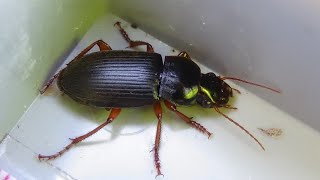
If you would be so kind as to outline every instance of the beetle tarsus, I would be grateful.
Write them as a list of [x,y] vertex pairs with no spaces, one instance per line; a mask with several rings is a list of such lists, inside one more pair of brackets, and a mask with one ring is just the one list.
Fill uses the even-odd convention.
[[60,156],[60,154],[59,153],[52,155],[49,156],[41,155],[39,153],[38,158],[40,161],[43,160],[51,160],[56,158]]
[[188,117],[179,111],[177,109],[175,105],[170,102],[166,100],[164,102],[167,108],[174,112],[183,120],[192,127],[207,135],[209,139],[211,137],[212,133],[208,131],[205,127],[198,123],[192,120]]
[[73,141],[63,149],[55,154],[51,155],[40,155],[39,153],[38,157],[40,161],[42,159],[47,160],[51,160],[55,159],[63,154],[71,148],[71,147],[79,142],[81,142],[74,139],[72,139],[68,138]]
[[161,167],[159,155],[159,149],[157,148],[155,148],[154,155],[154,160],[155,166],[157,170],[157,176],[162,175],[163,175],[161,172]]
[[211,133],[208,131],[207,131],[205,127],[198,123],[194,121],[190,121],[189,124],[194,127],[201,132],[207,135],[209,140],[210,136],[211,138],[212,133]]
[[59,75],[61,71],[58,72],[58,73],[53,76],[43,88],[39,90],[39,91],[41,95],[45,93],[47,89],[51,86],[53,82]]
[[129,44],[129,47],[132,48],[143,45],[146,45],[147,49],[147,52],[154,53],[154,49],[153,49],[152,45],[147,42],[141,41],[135,41],[131,40],[127,32],[121,27],[121,23],[119,22],[117,22],[113,25],[117,27],[121,34],[124,38]]
[[153,105],[154,107],[154,111],[156,116],[158,120],[157,127],[156,135],[154,147],[151,151],[154,151],[154,160],[155,166],[157,170],[157,176],[162,174],[160,169],[161,167],[159,155],[160,142],[161,136],[161,132],[162,114],[162,110],[161,105],[159,101],[158,101]]
[[132,41],[126,31],[121,27],[121,23],[119,21],[115,23],[114,26],[116,26],[126,41],[129,43]]
[[105,122],[86,134],[83,135],[75,138],[69,138],[72,142],[69,144],[63,149],[57,153],[52,155],[47,156],[41,155],[39,154],[38,156],[39,160],[43,159],[50,160],[54,159],[60,156],[66,152],[68,150],[74,145],[80,142],[94,134],[100,130],[105,126],[110,123],[120,114],[121,110],[120,108],[113,108],[110,113],[109,116]]

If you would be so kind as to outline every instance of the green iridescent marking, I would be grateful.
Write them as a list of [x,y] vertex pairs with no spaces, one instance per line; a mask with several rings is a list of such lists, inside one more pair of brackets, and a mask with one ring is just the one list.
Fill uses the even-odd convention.
[[202,92],[204,93],[209,97],[212,102],[214,102],[214,101],[209,91],[210,90],[208,90],[205,88],[201,86],[200,87]]
[[185,93],[184,98],[186,99],[190,99],[196,96],[198,92],[199,89],[198,86],[195,86],[191,88],[185,88],[184,90],[185,92],[184,95]]
[[157,90],[154,89],[153,92],[153,98],[157,100],[159,100],[159,95],[157,91]]

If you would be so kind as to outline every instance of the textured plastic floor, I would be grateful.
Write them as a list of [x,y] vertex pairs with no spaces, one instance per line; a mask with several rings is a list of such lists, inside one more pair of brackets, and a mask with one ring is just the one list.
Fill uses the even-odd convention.
[[[237,93],[232,105],[238,107],[238,110],[225,111],[226,114],[244,126],[262,142],[267,151],[264,151],[247,135],[240,129],[212,110],[198,107],[181,107],[180,110],[207,128],[213,135],[210,139],[187,125],[174,114],[163,107],[163,127],[161,140],[160,155],[163,177],[159,175],[158,179],[201,179],[236,180],[303,179],[320,179],[320,138],[319,134],[298,121],[238,86],[231,84],[242,92],[241,96]],[[55,153],[71,141],[67,138],[79,136],[91,130],[103,122],[110,112],[100,109],[96,109],[77,104],[66,96],[62,96],[57,89],[51,89],[49,95],[38,97],[11,132],[0,143],[0,169],[18,179],[153,179],[156,175],[152,151],[156,130],[156,118],[151,107],[124,109],[117,120],[99,132],[78,145],[72,148],[61,157],[51,161],[40,161],[36,158],[39,153],[48,155]],[[128,23],[112,15],[108,15],[98,21],[84,37],[68,57],[66,61],[69,61],[90,43],[98,39],[102,39],[110,44],[113,49],[123,49],[128,46],[117,30],[112,26],[116,21],[120,20],[132,39],[148,41],[154,46],[156,52],[166,55],[176,55],[178,51],[173,52],[173,48],[137,29],[132,28]],[[261,132],[258,128],[279,128],[283,130],[283,134],[275,139]],[[209,72],[208,68],[201,66],[203,72]],[[271,93],[262,89],[266,93]]]

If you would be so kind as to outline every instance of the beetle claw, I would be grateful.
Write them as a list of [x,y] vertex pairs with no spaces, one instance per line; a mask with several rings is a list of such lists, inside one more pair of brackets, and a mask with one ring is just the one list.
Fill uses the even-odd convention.
[[118,21],[113,25],[116,26],[120,26],[121,23]]
[[154,177],[157,178],[159,176],[165,177],[164,176],[161,172],[159,173]]
[[38,157],[39,161],[45,160],[48,161],[56,158],[57,156],[52,155],[54,156],[48,156],[40,155],[39,153]]

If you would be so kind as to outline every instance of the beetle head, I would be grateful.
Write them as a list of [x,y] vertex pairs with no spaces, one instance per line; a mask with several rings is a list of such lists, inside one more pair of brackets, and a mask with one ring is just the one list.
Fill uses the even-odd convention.
[[197,96],[197,103],[203,107],[206,108],[211,108],[215,106],[225,106],[228,102],[230,97],[232,97],[232,88],[225,82],[219,77],[214,74],[215,73],[209,72],[211,73],[203,74],[201,75],[200,86],[200,91]]

